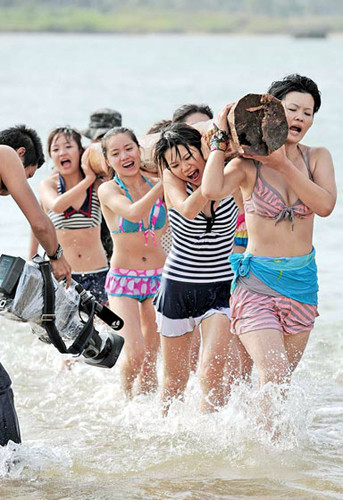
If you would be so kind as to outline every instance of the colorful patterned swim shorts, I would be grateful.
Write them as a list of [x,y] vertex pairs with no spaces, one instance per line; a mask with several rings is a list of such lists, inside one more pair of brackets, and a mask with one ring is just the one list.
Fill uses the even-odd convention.
[[108,295],[113,296],[126,296],[135,299],[141,302],[149,298],[154,297],[159,287],[162,273],[162,268],[149,270],[134,270],[119,268],[111,268],[108,273],[106,279],[105,288]]

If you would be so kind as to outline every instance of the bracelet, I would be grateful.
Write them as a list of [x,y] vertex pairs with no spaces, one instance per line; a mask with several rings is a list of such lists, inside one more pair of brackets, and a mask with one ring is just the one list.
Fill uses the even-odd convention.
[[225,152],[227,148],[229,141],[229,136],[227,132],[223,130],[221,130],[216,127],[216,131],[214,133],[211,137],[210,142],[210,148],[211,152],[214,151],[220,151]]

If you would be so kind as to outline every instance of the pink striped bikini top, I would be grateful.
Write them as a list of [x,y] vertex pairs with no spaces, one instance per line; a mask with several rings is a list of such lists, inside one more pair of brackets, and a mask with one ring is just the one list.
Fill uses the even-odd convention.
[[[257,172],[255,185],[252,193],[244,202],[245,213],[250,214],[256,214],[264,218],[272,219],[276,220],[275,225],[283,220],[290,220],[293,231],[294,225],[295,217],[302,219],[309,218],[314,212],[299,199],[289,207],[278,190],[266,182],[261,173],[262,163],[255,162]],[[309,158],[310,148],[307,148],[307,154],[306,158],[299,145],[298,147],[307,168],[310,180],[314,180],[309,165]]]

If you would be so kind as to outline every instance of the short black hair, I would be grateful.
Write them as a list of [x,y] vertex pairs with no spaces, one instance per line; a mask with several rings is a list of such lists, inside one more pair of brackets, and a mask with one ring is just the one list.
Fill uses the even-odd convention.
[[160,138],[155,145],[154,152],[154,163],[159,166],[161,170],[165,167],[169,170],[169,166],[165,158],[166,151],[170,149],[175,148],[177,155],[180,155],[179,146],[184,146],[191,156],[193,156],[190,147],[196,148],[200,153],[203,156],[201,148],[201,135],[199,131],[192,127],[184,123],[175,123],[162,130]]
[[213,112],[209,106],[204,104],[184,104],[175,110],[173,114],[172,120],[174,123],[178,123],[185,122],[190,115],[194,113],[202,113],[207,115],[211,120],[213,117]]
[[313,97],[314,101],[314,114],[318,111],[321,105],[321,97],[320,92],[316,83],[311,79],[305,76],[302,76],[298,74],[291,74],[286,76],[281,80],[272,82],[272,83],[267,92],[273,96],[281,100],[290,92],[295,92],[308,93]]
[[25,147],[24,163],[24,167],[34,166],[37,165],[37,169],[41,167],[45,161],[43,150],[42,143],[36,131],[31,128],[26,127],[26,125],[20,124],[1,131],[0,132],[0,144],[9,146],[16,150],[17,150],[21,147]]

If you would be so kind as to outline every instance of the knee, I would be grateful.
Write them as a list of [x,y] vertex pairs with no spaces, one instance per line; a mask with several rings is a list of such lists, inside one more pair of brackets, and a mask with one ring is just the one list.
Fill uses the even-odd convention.
[[290,379],[291,374],[291,370],[288,361],[283,361],[285,362],[280,362],[274,365],[270,365],[266,366],[258,367],[258,376],[260,385],[264,385],[268,382],[272,382],[278,384],[288,383]]
[[145,342],[146,350],[148,354],[156,354],[160,345],[160,337],[158,333],[154,332],[148,336],[145,337]]
[[206,355],[202,357],[199,369],[199,376],[201,380],[205,380],[217,375],[221,375],[223,373],[226,361],[225,357],[220,355],[212,356],[206,356]]
[[125,352],[126,361],[129,366],[135,371],[139,371],[144,361],[145,355],[145,348],[143,343],[137,343],[133,346],[127,346],[127,348]]
[[177,390],[182,390],[183,387],[185,387],[188,381],[189,375],[187,371],[186,370],[181,372],[176,373],[172,371],[165,370],[164,372],[163,381],[163,385],[165,389],[167,389],[173,393],[175,393],[179,391]]

